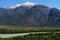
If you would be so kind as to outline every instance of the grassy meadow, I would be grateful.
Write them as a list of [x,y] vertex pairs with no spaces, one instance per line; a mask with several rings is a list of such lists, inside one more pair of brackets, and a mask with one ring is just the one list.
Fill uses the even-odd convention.
[[0,26],[0,34],[6,34],[17,33],[21,33],[34,32],[51,32],[60,31],[60,28],[58,27],[36,27],[24,26]]
[[0,38],[0,40],[60,40],[60,33],[52,33],[55,32],[60,32],[60,28],[58,27],[36,27],[24,26],[0,26],[0,34],[8,34],[21,33],[34,32],[52,32],[48,34],[35,34],[33,35],[29,34],[31,35],[21,36],[8,38]]

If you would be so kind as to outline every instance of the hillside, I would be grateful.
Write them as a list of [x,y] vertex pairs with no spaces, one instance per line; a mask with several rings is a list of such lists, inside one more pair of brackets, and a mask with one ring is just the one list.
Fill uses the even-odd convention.
[[28,2],[21,4],[9,7],[10,8],[0,8],[0,25],[21,25],[34,26],[59,26],[60,24],[60,10],[59,10],[55,8],[50,8],[46,6],[42,5],[35,4],[33,3]]

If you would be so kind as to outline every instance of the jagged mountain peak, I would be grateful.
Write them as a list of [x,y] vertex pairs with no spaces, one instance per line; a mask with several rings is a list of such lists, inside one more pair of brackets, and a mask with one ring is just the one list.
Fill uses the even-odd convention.
[[8,7],[13,9],[20,6],[25,6],[32,7],[37,4],[33,3],[27,1],[27,2],[20,4],[19,4],[12,6]]

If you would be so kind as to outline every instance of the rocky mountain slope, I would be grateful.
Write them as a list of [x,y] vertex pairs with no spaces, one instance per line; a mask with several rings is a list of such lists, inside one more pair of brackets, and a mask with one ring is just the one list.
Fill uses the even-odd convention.
[[34,4],[35,3],[25,2],[27,3],[20,4],[13,6],[12,6],[8,8],[0,8],[0,25],[23,25],[36,26],[56,26],[60,25],[60,10],[59,10],[55,8],[50,8],[46,6],[42,5]]

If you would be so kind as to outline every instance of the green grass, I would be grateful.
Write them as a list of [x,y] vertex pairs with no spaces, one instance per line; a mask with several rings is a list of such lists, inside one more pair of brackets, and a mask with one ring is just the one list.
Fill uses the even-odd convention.
[[8,26],[10,25],[6,26],[2,26],[1,24],[0,29],[0,34],[4,34],[15,33],[21,33],[34,32],[45,32],[43,31],[49,32],[60,31],[60,28],[58,27],[36,27],[24,26]]

